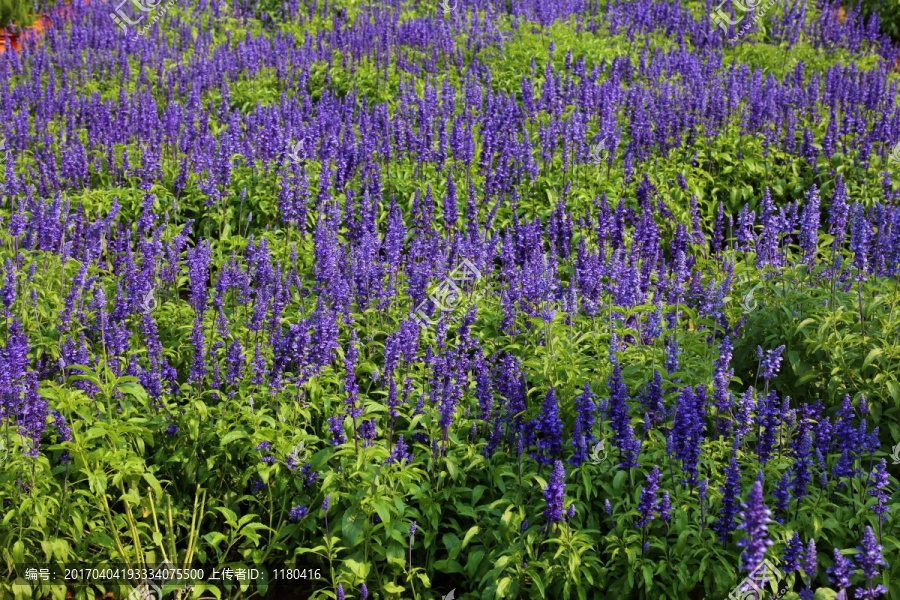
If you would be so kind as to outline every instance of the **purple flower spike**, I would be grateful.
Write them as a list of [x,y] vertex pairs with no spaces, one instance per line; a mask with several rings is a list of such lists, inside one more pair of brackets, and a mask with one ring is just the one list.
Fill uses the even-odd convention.
[[781,566],[786,573],[790,573],[800,569],[800,557],[803,551],[803,547],[800,538],[799,533],[795,532],[793,536],[787,543],[783,557]]
[[554,462],[554,468],[547,486],[544,489],[544,495],[547,506],[544,512],[544,516],[551,522],[560,522],[563,518],[563,508],[565,484],[564,482],[565,470],[562,461],[558,460]]
[[862,541],[862,545],[857,547],[859,552],[857,556],[857,562],[867,580],[867,584],[866,589],[858,589],[855,594],[855,598],[859,599],[864,598],[875,598],[887,593],[887,589],[883,585],[879,584],[873,586],[873,581],[878,575],[878,566],[887,566],[882,556],[882,546],[878,544],[873,530],[871,526],[867,526]]
[[771,512],[765,505],[761,479],[757,479],[754,484],[746,503],[742,503],[741,517],[742,521],[740,528],[744,530],[746,534],[739,544],[744,550],[742,556],[742,568],[748,571],[753,571],[762,561],[768,548],[773,543],[768,537],[768,523],[770,522]]
[[289,513],[289,519],[293,522],[297,522],[299,521],[308,514],[308,510],[305,506],[296,505]]
[[839,549],[835,548],[833,552],[834,561],[834,565],[828,569],[829,579],[835,586],[842,590],[851,587],[850,578],[854,571],[854,566],[851,560],[842,555]]
[[799,594],[802,600],[812,600],[814,593],[811,587],[811,583],[817,572],[816,546],[814,540],[810,539],[804,556],[802,565],[803,571],[807,578],[807,584],[805,589],[801,590]]
[[669,491],[663,491],[662,496],[659,507],[659,516],[662,521],[669,521],[672,519],[671,510],[671,505]]
[[785,348],[785,345],[781,345],[773,350],[769,350],[761,361],[760,368],[760,375],[764,380],[768,381],[775,377],[779,371],[782,358],[782,353]]
[[646,527],[650,521],[654,519],[654,513],[657,509],[658,502],[657,497],[658,489],[658,485],[660,474],[658,466],[654,466],[648,477],[647,485],[641,492],[637,510],[641,517],[637,524],[638,528]]

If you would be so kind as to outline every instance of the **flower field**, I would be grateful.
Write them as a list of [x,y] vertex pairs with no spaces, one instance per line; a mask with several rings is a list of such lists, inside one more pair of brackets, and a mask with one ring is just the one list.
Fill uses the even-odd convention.
[[46,15],[40,31],[0,56],[0,599],[425,599],[796,600],[900,599],[900,46],[855,8],[826,0],[725,1],[662,0],[201,0],[75,1]]

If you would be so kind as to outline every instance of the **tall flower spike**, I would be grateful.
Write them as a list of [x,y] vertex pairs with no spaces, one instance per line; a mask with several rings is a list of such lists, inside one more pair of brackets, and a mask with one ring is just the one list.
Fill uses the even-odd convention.
[[752,572],[762,561],[768,548],[773,543],[768,536],[768,525],[770,521],[771,511],[765,506],[761,478],[757,478],[751,490],[746,503],[742,503],[741,520],[740,528],[744,530],[745,536],[739,544],[744,550],[742,554],[742,568]]
[[858,202],[853,205],[850,236],[850,247],[851,251],[854,255],[854,266],[861,271],[865,271],[868,263],[867,258],[872,231],[871,225],[869,223],[863,205]]
[[409,539],[409,568],[411,572],[412,566],[412,549],[413,541],[417,526],[417,521],[413,520],[410,526],[408,537]]
[[850,579],[855,570],[852,561],[844,556],[839,549],[835,548],[833,552],[834,562],[833,566],[827,570],[830,580],[835,586],[841,590],[845,590],[851,586]]
[[741,486],[741,471],[736,458],[736,452],[738,444],[740,438],[736,438],[733,447],[729,466],[726,468],[724,485],[720,489],[722,496],[722,506],[719,519],[714,523],[714,529],[718,534],[723,543],[727,541],[727,537],[734,529],[734,521],[739,512],[737,505],[737,496],[740,492]]
[[559,408],[554,388],[550,388],[545,397],[540,420],[536,424],[536,431],[539,435],[536,445],[538,451],[531,457],[543,464],[549,464],[561,456],[563,447],[563,424],[559,416]]
[[647,484],[641,491],[640,498],[637,508],[640,518],[637,524],[637,528],[645,528],[654,517],[653,513],[657,511],[658,501],[657,496],[659,487],[658,486],[660,475],[659,466],[654,466],[652,471],[648,476]]
[[803,551],[803,546],[798,532],[795,532],[793,536],[788,542],[786,546],[781,565],[784,571],[789,574],[800,569],[800,558]]
[[884,490],[889,484],[889,476],[887,472],[886,459],[882,459],[872,472],[869,483],[872,488],[868,490],[867,494],[876,498],[876,504],[871,507],[872,511],[879,515],[879,527],[883,514],[889,510],[886,504],[890,498],[890,494]]
[[565,485],[564,481],[565,475],[565,469],[561,460],[555,460],[554,467],[548,484],[544,489],[544,494],[546,505],[544,515],[548,523],[557,523],[563,519],[563,510]]
[[874,580],[878,575],[878,566],[887,566],[882,556],[882,546],[878,544],[873,530],[871,526],[867,526],[863,538],[861,546],[858,546],[857,563],[862,570],[867,582],[866,588],[857,590],[855,598],[875,598],[887,593],[887,589],[883,585],[879,584],[875,585]]
[[[760,375],[764,380],[768,381],[775,377],[779,371],[782,358],[782,353],[785,348],[785,345],[781,345],[773,350],[769,350],[761,361],[760,366]],[[761,355],[761,350],[757,352]]]
[[814,593],[811,587],[811,583],[817,572],[817,567],[816,548],[814,540],[810,538],[802,565],[803,571],[807,578],[806,588],[799,593],[802,600],[812,600]]

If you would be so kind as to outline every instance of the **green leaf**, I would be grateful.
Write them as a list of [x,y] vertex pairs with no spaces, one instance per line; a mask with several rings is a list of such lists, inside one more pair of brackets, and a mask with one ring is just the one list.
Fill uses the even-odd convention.
[[399,594],[406,590],[405,588],[396,584],[392,582],[387,582],[383,585],[383,589],[388,593],[393,594]]
[[156,478],[152,473],[147,472],[143,474],[143,478],[148,482],[153,490],[156,494],[158,498],[162,499],[163,491],[159,482]]
[[504,597],[507,589],[511,586],[512,580],[510,577],[503,577],[498,583],[496,593],[497,596]]
[[407,559],[404,551],[405,549],[403,545],[398,542],[392,540],[387,550],[387,558],[389,563],[395,564],[401,567],[406,567]]
[[342,529],[345,540],[350,547],[355,546],[362,532],[367,516],[365,512],[357,507],[353,507],[344,512],[342,523]]
[[464,538],[462,543],[461,548],[465,548],[473,537],[477,534],[479,530],[479,526],[472,526],[467,532]]
[[240,430],[235,430],[237,431],[232,431],[225,435],[221,440],[220,445],[222,446],[226,446],[232,442],[236,441],[236,440],[248,437],[244,431]]
[[235,529],[237,528],[237,517],[235,513],[231,510],[229,508],[220,506],[221,507],[216,507],[216,510],[220,511],[225,518],[228,525]]
[[379,499],[374,502],[374,506],[377,513],[381,519],[384,524],[389,524],[391,515],[390,506],[387,502],[382,499]]
[[89,486],[91,491],[96,494],[102,494],[106,492],[108,479],[106,473],[102,471],[96,471],[98,472],[89,473],[88,478]]
[[431,582],[429,578],[425,573],[421,572],[417,572],[416,574],[426,589],[430,589],[431,587]]
[[886,385],[892,398],[896,402],[900,402],[900,384],[895,380],[886,381]]
[[17,540],[13,545],[12,555],[14,563],[24,563],[24,542],[21,540]]
[[350,558],[348,558],[343,561],[343,565],[347,567],[357,578],[364,580],[368,575],[371,565],[370,563],[362,563]]
[[451,478],[455,481],[458,479],[459,474],[458,469],[456,463],[454,459],[448,456],[445,460],[445,464],[449,474]]
[[862,366],[862,370],[866,369],[875,359],[883,353],[882,348],[873,348],[867,355],[864,361]]
[[442,540],[444,544],[448,551],[450,558],[454,558],[458,555],[459,551],[453,552],[454,548],[458,546],[460,541],[458,537],[452,533],[448,533],[443,535]]

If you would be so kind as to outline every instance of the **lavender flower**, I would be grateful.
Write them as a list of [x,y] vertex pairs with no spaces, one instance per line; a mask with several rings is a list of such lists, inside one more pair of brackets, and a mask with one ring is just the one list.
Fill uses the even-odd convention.
[[884,513],[890,509],[885,505],[890,498],[890,494],[884,490],[889,484],[889,476],[887,472],[886,459],[881,459],[881,461],[877,464],[870,477],[869,484],[873,488],[868,490],[867,494],[876,498],[876,504],[871,507],[872,511],[879,515],[879,528]]
[[347,439],[344,434],[343,423],[346,415],[341,414],[337,414],[328,418],[329,430],[331,434],[331,443],[334,445],[342,445]]
[[849,588],[851,586],[850,579],[854,571],[854,566],[851,560],[847,558],[836,547],[833,551],[834,563],[832,567],[826,570],[829,576],[829,580],[837,587],[842,590]]
[[878,575],[878,566],[888,566],[882,557],[882,546],[878,544],[873,530],[871,526],[866,526],[861,546],[858,546],[857,563],[862,570],[867,582],[866,588],[857,590],[855,596],[856,599],[865,598],[875,598],[887,593],[887,589],[883,585],[879,584],[873,586],[873,581]]
[[753,571],[762,561],[768,548],[773,543],[768,536],[768,528],[771,512],[765,505],[762,487],[762,481],[759,477],[755,482],[746,503],[742,503],[742,510],[740,516],[742,521],[740,528],[744,530],[746,535],[738,545],[744,549],[742,555],[742,568],[748,571]]
[[811,587],[811,583],[817,572],[816,546],[814,540],[811,538],[808,544],[806,553],[803,560],[802,567],[807,579],[806,588],[799,593],[800,597],[804,600],[812,600],[814,593]]
[[637,508],[640,518],[637,524],[637,528],[645,528],[654,517],[653,513],[657,510],[658,500],[657,501],[658,486],[660,474],[658,466],[654,466],[651,472],[648,476],[647,485],[641,490],[640,497]]
[[[762,378],[768,382],[770,380],[775,377],[779,370],[782,357],[781,355],[786,345],[781,345],[773,350],[769,350],[761,361],[760,366],[760,374]],[[761,356],[761,348],[758,348],[758,356]]]
[[537,451],[530,456],[542,464],[550,464],[562,455],[563,442],[562,438],[563,430],[563,424],[559,416],[559,408],[554,389],[550,387],[544,399],[541,418],[535,424],[535,431],[538,435]]
[[554,466],[548,485],[544,489],[544,494],[546,505],[544,515],[547,519],[549,523],[557,523],[563,519],[563,510],[565,483],[564,484],[565,470],[562,461],[556,459]]
[[736,459],[736,450],[739,439],[736,437],[729,465],[725,471],[725,483],[720,489],[722,496],[722,506],[719,519],[714,523],[714,529],[724,544],[728,536],[734,529],[735,518],[739,512],[737,505],[737,496],[740,492],[741,484],[741,471]]
[[787,469],[781,478],[773,491],[773,495],[776,500],[775,511],[776,509],[776,521],[783,525],[785,519],[780,515],[785,515],[789,509],[789,504],[791,497],[791,470]]
[[417,526],[416,520],[413,520],[410,526],[408,535],[409,545],[409,566],[410,572],[412,569],[412,550],[413,540]]
[[671,510],[671,503],[668,489],[662,492],[662,497],[659,504],[659,514],[660,520],[665,521],[669,521],[672,519]]
[[253,485],[252,494],[253,495],[257,494],[260,490],[265,489],[269,487],[259,476],[254,476],[252,480]]
[[872,230],[865,213],[863,205],[858,202],[855,202],[852,209],[850,240],[850,247],[851,251],[854,255],[854,265],[860,271],[865,271],[867,264],[867,258]]
[[803,552],[803,546],[798,532],[795,532],[792,538],[786,544],[781,566],[786,573],[800,570],[800,558]]
[[389,455],[385,461],[385,464],[389,464],[398,463],[402,465],[403,461],[405,460],[407,464],[413,460],[413,455],[409,450],[407,445],[404,440],[404,436],[401,434],[395,444]]
[[[256,450],[264,454],[268,453],[270,451],[271,443],[267,441],[263,441],[257,445]],[[270,464],[275,462],[275,456],[261,456],[259,461]]]
[[298,522],[304,517],[308,514],[308,510],[305,506],[297,505],[289,511],[289,519],[293,522]]

